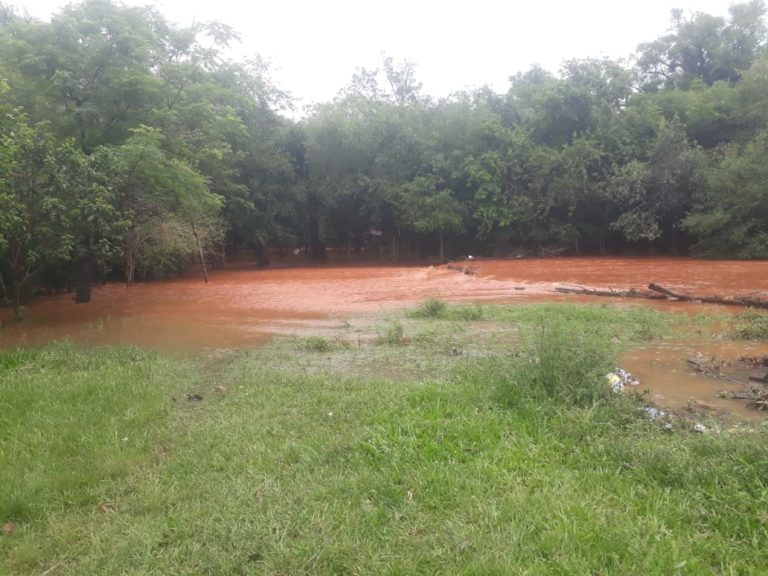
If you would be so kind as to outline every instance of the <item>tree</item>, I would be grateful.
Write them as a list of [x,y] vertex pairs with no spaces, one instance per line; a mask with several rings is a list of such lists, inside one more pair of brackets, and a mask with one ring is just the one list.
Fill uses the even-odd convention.
[[766,40],[765,5],[762,0],[752,0],[745,3],[732,5],[729,10],[730,16],[728,20],[703,13],[695,13],[687,19],[681,10],[673,10],[671,28],[668,34],[654,41],[640,45],[637,63],[643,75],[643,87],[647,90],[657,90],[663,87],[688,89],[694,80],[698,79],[710,86],[719,81],[736,82],[755,59]]
[[768,258],[768,166],[765,161],[768,154],[768,130],[764,130],[746,145],[730,144],[723,147],[710,159],[711,165],[706,174],[706,178],[694,198],[694,206],[684,221],[684,227],[698,239],[693,248],[697,254],[708,256],[734,256],[742,258]]
[[0,218],[0,259],[6,262],[9,272],[13,303],[16,314],[20,316],[20,307],[24,290],[44,267],[52,265],[63,266],[81,251],[98,246],[104,250],[108,249],[109,239],[99,235],[103,217],[109,218],[112,212],[108,199],[108,191],[95,184],[87,159],[69,142],[57,142],[45,123],[31,124],[21,110],[6,107],[0,127],[0,148],[2,152],[4,177],[0,181],[0,196],[3,206],[3,214]]
[[[140,126],[124,144],[118,147],[103,147],[97,151],[103,165],[109,165],[112,170],[110,185],[116,192],[116,205],[126,224],[122,247],[125,277],[128,285],[133,283],[137,269],[141,266],[141,257],[153,256],[144,265],[145,276],[162,276],[177,270],[201,250],[194,229],[208,223],[217,228],[215,217],[221,205],[221,198],[209,191],[205,178],[182,161],[168,157],[163,148],[163,135],[156,129]],[[186,226],[193,236],[178,233]]]
[[440,186],[434,178],[419,176],[403,187],[403,191],[400,205],[403,212],[403,218],[405,225],[417,232],[437,232],[439,240],[439,258],[441,262],[445,259],[444,239],[446,233],[459,233],[464,230],[463,219],[463,207],[457,200],[449,189]]

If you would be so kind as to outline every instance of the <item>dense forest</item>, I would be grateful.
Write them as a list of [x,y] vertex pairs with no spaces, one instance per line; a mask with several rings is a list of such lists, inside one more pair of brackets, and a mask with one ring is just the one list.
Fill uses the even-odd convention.
[[342,256],[360,254],[389,260],[481,254],[677,253],[709,257],[768,258],[768,58],[765,7],[761,0],[733,5],[727,18],[673,11],[668,34],[639,46],[630,63],[601,59],[567,60],[557,75],[538,67],[512,76],[506,94],[483,88],[437,100],[421,94],[415,65],[384,56],[379,70],[359,69],[332,102],[316,105],[304,119],[294,120],[281,113],[291,106],[290,97],[275,86],[263,61],[232,62],[222,55],[237,36],[231,28],[215,23],[179,28],[152,8],[134,8],[104,0],[88,0],[65,8],[45,23],[0,4],[0,299],[16,304],[33,291],[78,286],[78,299],[86,301],[92,280],[122,277],[126,282],[174,275],[202,257],[214,265],[228,254],[246,255],[267,264],[267,249],[304,250],[308,258],[325,259],[329,247]]

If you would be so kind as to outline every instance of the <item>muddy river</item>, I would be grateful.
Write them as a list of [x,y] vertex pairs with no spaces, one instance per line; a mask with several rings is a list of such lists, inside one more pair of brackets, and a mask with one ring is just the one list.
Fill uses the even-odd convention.
[[[768,261],[700,261],[678,258],[560,258],[552,259],[486,260],[461,263],[474,269],[472,276],[445,267],[368,265],[284,267],[261,269],[252,264],[235,264],[213,273],[207,285],[196,274],[169,281],[133,285],[130,289],[118,283],[95,287],[91,304],[75,305],[70,294],[59,294],[35,299],[26,305],[24,321],[13,321],[10,309],[0,310],[0,348],[37,344],[66,338],[87,343],[127,343],[185,349],[236,348],[257,345],[275,334],[302,333],[327,329],[343,319],[411,305],[431,296],[454,302],[567,301],[590,301],[589,297],[555,294],[556,286],[626,289],[643,288],[650,282],[701,295],[746,295],[768,298]],[[768,345],[749,344],[750,350],[718,350],[719,343],[710,338],[697,342],[678,342],[633,349],[621,361],[650,387],[660,402],[679,405],[697,398],[733,407],[734,401],[717,399],[717,392],[727,388],[723,383],[692,374],[685,366],[685,355],[692,351],[708,354],[768,354]],[[701,310],[699,304],[640,301],[636,304],[695,312]]]

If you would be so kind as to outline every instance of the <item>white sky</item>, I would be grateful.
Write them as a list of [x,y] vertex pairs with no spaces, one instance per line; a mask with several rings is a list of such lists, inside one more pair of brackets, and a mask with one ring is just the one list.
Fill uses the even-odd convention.
[[[216,20],[233,26],[242,36],[242,44],[237,50],[237,59],[258,53],[272,63],[272,75],[279,87],[292,93],[299,105],[330,100],[347,85],[356,67],[376,68],[381,64],[381,52],[417,63],[417,79],[423,83],[423,92],[437,97],[487,84],[500,93],[508,88],[508,77],[537,63],[555,73],[564,59],[598,56],[627,58],[639,43],[655,39],[667,30],[671,8],[725,15],[732,0],[646,0],[639,2],[615,0],[530,0],[523,2],[496,0],[451,1],[415,0],[272,0],[268,2],[241,0],[124,0],[126,5],[154,5],[172,21],[184,24],[196,21]],[[32,15],[46,20],[68,0],[9,0],[11,4],[21,5]]]

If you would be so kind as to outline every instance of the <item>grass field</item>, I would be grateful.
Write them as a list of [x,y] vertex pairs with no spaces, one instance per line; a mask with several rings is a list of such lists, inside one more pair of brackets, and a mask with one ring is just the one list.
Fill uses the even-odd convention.
[[637,308],[555,305],[451,307],[428,301],[418,309],[386,318],[372,328],[346,321],[335,335],[283,338],[258,349],[194,357],[174,356],[132,348],[83,349],[68,344],[0,353],[0,524],[0,574],[76,575],[93,574],[591,574],[768,574],[768,429],[761,425],[706,424],[727,431],[698,434],[683,420],[671,432],[643,417],[641,399],[610,393],[602,379],[619,349],[636,341],[665,337],[699,322]]

